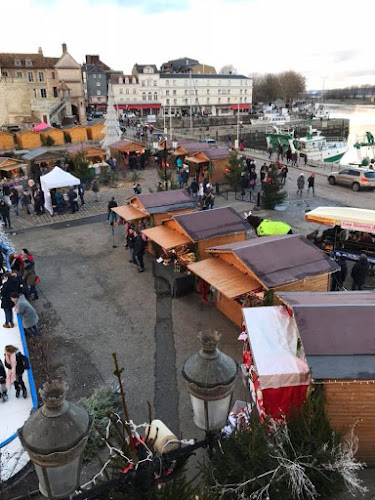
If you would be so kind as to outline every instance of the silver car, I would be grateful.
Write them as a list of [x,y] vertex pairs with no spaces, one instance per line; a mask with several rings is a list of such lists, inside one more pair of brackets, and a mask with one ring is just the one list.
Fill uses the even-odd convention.
[[357,192],[361,189],[365,189],[375,190],[375,171],[363,168],[357,167],[348,167],[336,172],[331,172],[328,176],[328,182],[332,185],[339,184],[351,187],[352,190]]

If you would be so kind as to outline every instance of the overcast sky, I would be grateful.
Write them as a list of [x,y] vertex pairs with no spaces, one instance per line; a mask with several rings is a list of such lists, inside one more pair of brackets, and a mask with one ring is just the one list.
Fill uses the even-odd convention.
[[62,42],[66,42],[70,53],[79,62],[83,62],[85,54],[99,54],[102,60],[112,68],[130,72],[134,63],[144,64],[153,63],[158,66],[167,60],[186,56],[214,66],[218,70],[224,65],[232,63],[241,74],[252,76],[257,73],[276,72],[292,69],[305,74],[308,89],[317,89],[334,87],[375,83],[375,59],[372,55],[375,37],[373,18],[375,9],[373,0],[359,0],[347,3],[341,0],[200,0],[8,0],[1,2],[2,27],[0,41],[0,52],[36,52],[41,45],[45,56],[60,56]]

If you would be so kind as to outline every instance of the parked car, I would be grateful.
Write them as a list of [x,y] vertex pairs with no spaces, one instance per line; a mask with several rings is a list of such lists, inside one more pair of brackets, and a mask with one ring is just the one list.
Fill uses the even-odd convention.
[[374,190],[375,188],[375,171],[363,168],[355,167],[349,167],[337,172],[331,172],[328,176],[328,182],[332,185],[338,184],[347,186],[352,188],[353,191],[358,191],[365,188],[367,189]]
[[95,118],[99,118],[103,117],[103,111],[95,111],[92,113],[92,117]]
[[87,121],[92,121],[93,118],[91,113],[87,113],[87,116],[86,114]]
[[216,144],[216,140],[212,138],[205,138],[200,142],[211,144]]

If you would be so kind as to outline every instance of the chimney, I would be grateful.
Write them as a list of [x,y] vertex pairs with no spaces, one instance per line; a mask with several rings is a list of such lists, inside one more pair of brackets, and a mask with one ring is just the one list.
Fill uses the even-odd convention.
[[43,52],[41,47],[38,47],[38,54],[41,56],[43,56]]
[[63,54],[66,54],[67,52],[67,47],[66,43],[63,43],[62,46],[62,50]]

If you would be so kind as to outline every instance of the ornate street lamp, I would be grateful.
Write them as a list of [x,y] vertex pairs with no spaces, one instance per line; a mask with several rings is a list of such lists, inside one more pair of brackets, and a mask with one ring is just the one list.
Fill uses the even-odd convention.
[[178,142],[177,139],[173,139],[172,142],[172,147],[175,151],[176,150],[178,146]]
[[152,146],[155,151],[157,151],[159,146],[159,141],[156,139],[154,139],[152,143]]
[[92,419],[86,410],[81,406],[65,400],[65,395],[68,388],[67,383],[57,380],[44,384],[40,392],[41,397],[44,404],[28,418],[23,427],[17,431],[23,447],[27,451],[36,471],[39,481],[39,489],[43,496],[54,499],[65,498],[76,490],[79,485],[83,451],[85,447],[92,424]]
[[238,370],[238,364],[231,358],[219,350],[217,347],[220,337],[217,331],[212,332],[201,332],[198,337],[202,345],[200,351],[187,359],[182,370],[182,374],[186,381],[188,390],[190,394],[193,409],[194,421],[197,427],[209,433],[214,433],[220,430],[226,423],[231,403],[234,386]]
[[167,139],[165,139],[164,142],[164,148],[161,153],[162,155],[162,159],[164,166],[164,185],[165,183],[164,189],[167,190],[168,190],[167,170],[167,162],[168,154],[167,143]]

